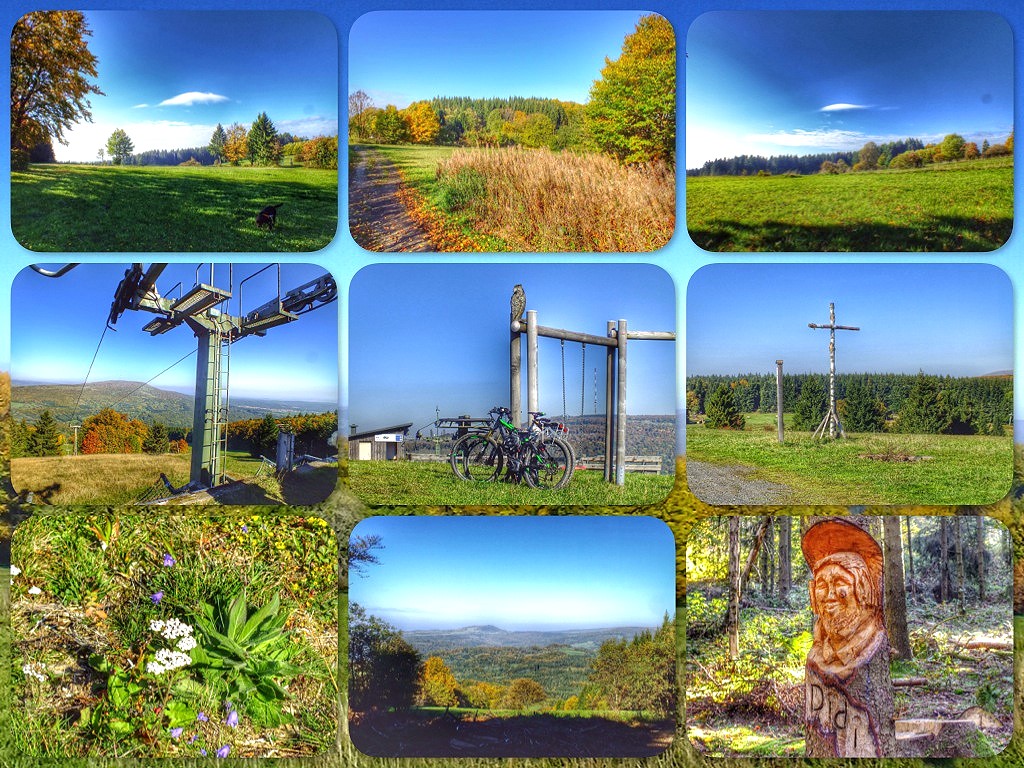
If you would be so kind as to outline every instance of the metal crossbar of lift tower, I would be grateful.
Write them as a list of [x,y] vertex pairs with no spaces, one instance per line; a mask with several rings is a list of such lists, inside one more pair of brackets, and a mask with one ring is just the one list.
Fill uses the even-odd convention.
[[[614,328],[608,336],[600,336],[538,325],[536,334],[539,336],[602,346],[614,347],[618,345],[617,332]],[[663,340],[675,340],[676,336],[675,332],[649,331],[627,331],[626,339]],[[510,329],[514,332],[526,332],[529,324],[525,321],[513,321]]]

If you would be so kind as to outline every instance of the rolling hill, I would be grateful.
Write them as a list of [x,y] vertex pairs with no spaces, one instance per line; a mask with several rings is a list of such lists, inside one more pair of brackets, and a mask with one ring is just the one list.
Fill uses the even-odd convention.
[[[58,423],[67,423],[73,418],[79,420],[110,407],[146,423],[160,421],[170,428],[190,428],[192,424],[194,398],[190,395],[161,389],[137,382],[125,381],[107,381],[82,384],[15,384],[11,390],[11,413],[16,420],[24,419],[31,423],[45,410],[49,410]],[[261,418],[268,412],[277,416],[335,410],[335,404],[280,400],[260,400],[237,398],[230,402],[230,419],[234,421],[253,418]]]

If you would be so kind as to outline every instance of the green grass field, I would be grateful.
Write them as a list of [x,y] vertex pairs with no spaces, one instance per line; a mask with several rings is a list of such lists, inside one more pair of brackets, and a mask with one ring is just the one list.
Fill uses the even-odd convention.
[[501,483],[474,483],[457,480],[447,462],[373,461],[353,461],[348,464],[350,490],[365,504],[380,505],[643,505],[664,502],[673,487],[674,477],[669,475],[651,475],[627,474],[625,487],[620,487],[604,482],[602,473],[594,471],[576,471],[566,488],[554,491],[536,490],[524,485]]
[[[32,251],[217,252],[316,251],[326,246],[336,234],[338,219],[337,171],[297,168],[138,166],[34,165],[28,171],[11,174],[12,232],[21,244]],[[273,232],[255,226],[255,216],[265,205],[283,203]]]
[[943,164],[910,170],[802,176],[694,177],[686,178],[687,226],[694,243],[708,251],[988,251],[998,248],[1009,238],[1013,223],[1013,158],[1007,157]]
[[[1004,497],[1011,487],[1013,464],[1012,437],[848,433],[848,439],[822,442],[813,440],[810,433],[786,429],[784,445],[778,445],[774,414],[746,414],[746,428],[742,431],[712,429],[699,425],[687,425],[686,454],[689,460],[757,468],[754,478],[785,484],[794,490],[793,504],[881,504],[970,505],[993,503]],[[860,454],[881,454],[898,451],[931,459],[913,462],[894,462],[863,458]]]

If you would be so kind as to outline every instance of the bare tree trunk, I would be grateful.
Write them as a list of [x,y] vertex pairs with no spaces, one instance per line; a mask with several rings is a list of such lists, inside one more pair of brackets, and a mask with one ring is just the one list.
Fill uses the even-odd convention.
[[899,518],[895,516],[887,516],[883,518],[884,539],[884,606],[885,622],[891,645],[898,658],[910,660],[913,656],[909,639],[901,534]]
[[756,560],[766,533],[773,519],[772,517],[764,517],[761,522],[756,531],[754,540],[744,568],[741,577],[739,590],[741,594],[746,592],[747,585],[749,577],[753,564]]
[[739,561],[740,557],[740,543],[739,539],[740,527],[740,517],[734,515],[729,518],[729,538],[728,561],[729,597],[726,626],[728,637],[730,658],[734,660],[738,658],[739,650],[739,609],[741,585]]
[[911,517],[906,515],[906,525],[907,543],[906,548],[908,559],[909,580],[911,585],[912,596],[917,597],[916,586],[916,580],[913,557],[913,546],[911,528]]
[[985,602],[985,532],[984,530],[985,518],[983,514],[979,514],[976,521],[976,550],[977,566],[978,598],[979,602]]
[[789,603],[789,593],[792,587],[792,566],[791,551],[792,529],[792,519],[789,515],[779,517],[778,574],[778,594],[784,605]]
[[963,550],[961,516],[955,515],[954,534],[955,553],[957,564],[957,594],[958,608],[960,613],[966,612],[965,593],[965,568]]
[[949,601],[949,573],[948,550],[948,521],[946,517],[940,517],[940,588],[939,592],[940,598],[940,602],[944,604]]
[[774,547],[774,518],[770,518],[761,547],[760,559],[761,583],[761,590],[762,598],[768,598],[772,591],[772,586],[774,578],[774,555],[773,551]]

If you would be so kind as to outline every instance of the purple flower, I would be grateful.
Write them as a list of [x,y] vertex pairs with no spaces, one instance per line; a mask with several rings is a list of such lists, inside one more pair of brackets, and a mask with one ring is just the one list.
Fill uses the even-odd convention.
[[151,601],[155,604],[159,604],[164,596],[164,591],[158,591],[150,596]]
[[239,718],[237,711],[231,710],[227,716],[226,723],[229,727],[234,728],[238,726]]
[[190,737],[188,741],[189,745],[190,744],[194,743],[197,739],[198,738],[198,734],[197,733],[193,733]]
[[205,757],[207,756],[207,752],[205,748],[200,748],[200,754]]
[[226,758],[229,754],[231,749],[230,745],[225,745],[216,750],[216,756],[219,758]]
[[242,533],[246,533],[246,535],[249,531],[248,526],[243,524],[241,528]]
[[206,722],[210,719],[204,712],[200,711],[196,716],[196,720],[202,722]]
[[182,735],[183,729],[182,727],[179,727],[170,729],[171,738],[177,740]]
[[176,563],[176,559],[169,554],[165,553],[163,559],[163,566],[168,567],[174,566]]

